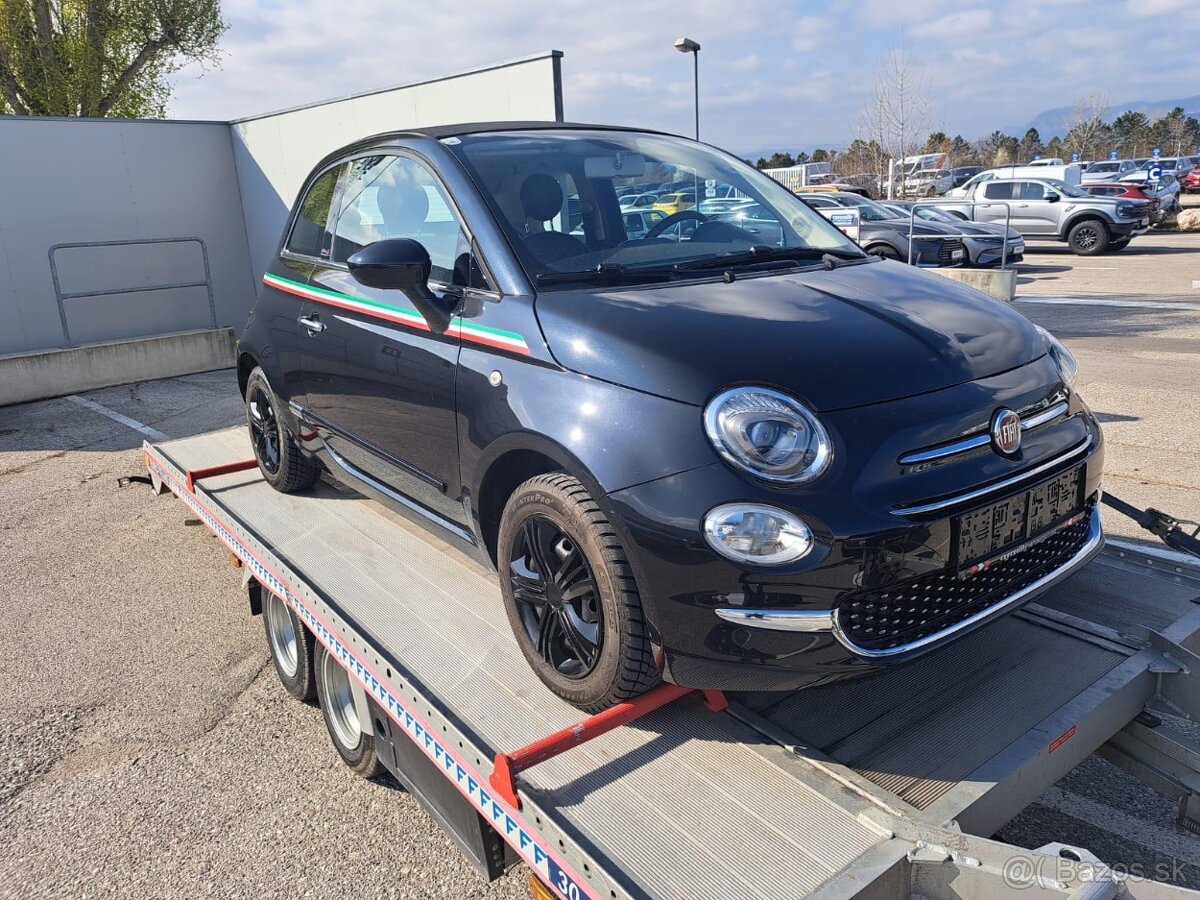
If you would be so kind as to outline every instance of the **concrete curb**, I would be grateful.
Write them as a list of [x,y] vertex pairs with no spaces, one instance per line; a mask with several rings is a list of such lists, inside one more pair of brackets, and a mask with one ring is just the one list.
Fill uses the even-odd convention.
[[1016,269],[975,269],[938,268],[925,270],[938,275],[973,287],[999,300],[1006,302],[1013,302],[1016,293],[1017,273]]
[[138,381],[158,379],[230,367],[235,364],[233,328],[225,328],[189,331],[67,348],[0,356],[0,406],[42,399]]

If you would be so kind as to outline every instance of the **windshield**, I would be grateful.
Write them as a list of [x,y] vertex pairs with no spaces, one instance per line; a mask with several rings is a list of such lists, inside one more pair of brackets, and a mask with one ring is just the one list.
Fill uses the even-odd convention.
[[[629,131],[559,130],[483,133],[447,139],[445,143],[463,163],[509,239],[531,280],[556,284],[558,274],[602,270],[619,283],[623,272],[635,276],[726,256],[745,256],[753,247],[781,251],[807,250],[860,257],[862,252],[834,226],[806,206],[785,187],[737,159],[711,147],[678,138]],[[650,207],[665,214],[647,230],[629,228],[616,193],[627,190],[656,197]],[[722,195],[744,201],[724,209],[710,202]],[[569,222],[568,209],[579,217]]]
[[1076,186],[1070,185],[1063,181],[1058,179],[1043,179],[1044,183],[1063,195],[1078,198],[1087,198],[1091,196],[1089,193]]

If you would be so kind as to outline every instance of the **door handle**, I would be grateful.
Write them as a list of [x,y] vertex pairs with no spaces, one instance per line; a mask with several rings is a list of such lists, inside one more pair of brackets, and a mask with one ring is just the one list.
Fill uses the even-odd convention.
[[1018,204],[1018,208],[1028,208],[1029,204],[1027,203],[1020,203],[1022,204]]
[[308,330],[310,336],[324,331],[327,326],[320,321],[319,317],[315,314],[311,316],[301,316],[297,321]]

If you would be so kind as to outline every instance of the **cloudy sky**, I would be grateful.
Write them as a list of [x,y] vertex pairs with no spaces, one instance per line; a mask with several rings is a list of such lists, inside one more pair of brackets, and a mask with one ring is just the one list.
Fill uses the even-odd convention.
[[994,128],[1023,128],[1039,111],[1073,104],[1083,93],[1103,92],[1115,103],[1200,95],[1200,0],[776,0],[664,2],[633,0],[376,2],[369,0],[223,0],[224,13],[231,26],[223,42],[223,67],[204,73],[192,66],[177,74],[171,116],[225,119],[438,75],[553,48],[563,51],[565,114],[570,120],[639,125],[690,134],[692,126],[691,59],[672,50],[673,40],[685,35],[700,42],[701,138],[747,155],[772,147],[792,151],[848,142],[886,54],[901,43],[929,80],[930,125],[972,139]]

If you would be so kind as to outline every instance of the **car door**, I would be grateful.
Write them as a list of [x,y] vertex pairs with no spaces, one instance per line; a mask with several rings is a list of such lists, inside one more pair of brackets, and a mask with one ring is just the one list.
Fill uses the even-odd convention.
[[1011,209],[1011,226],[1023,232],[1026,230],[1019,224],[1020,218],[1014,195],[1015,182],[988,180],[979,185],[975,193],[975,209],[972,217],[974,221],[1005,224]]
[[419,240],[431,257],[430,287],[437,293],[460,292],[471,279],[474,266],[471,246],[452,203],[431,170],[415,158],[399,153],[357,157],[347,163],[330,220],[331,246],[328,259],[315,266],[310,282],[311,305],[306,309],[303,359],[306,415],[317,430],[332,462],[357,478],[444,524],[466,525],[461,499],[454,396],[459,340],[456,334],[435,335],[402,292],[365,287],[352,278],[345,261],[365,245],[390,237]]

